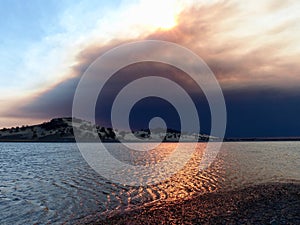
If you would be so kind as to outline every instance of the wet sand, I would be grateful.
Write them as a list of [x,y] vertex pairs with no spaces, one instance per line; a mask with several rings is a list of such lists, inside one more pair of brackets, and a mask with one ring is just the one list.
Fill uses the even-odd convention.
[[274,184],[267,184],[259,185],[238,190],[224,191],[220,191],[197,196],[191,199],[174,202],[158,202],[145,206],[120,213],[120,212],[104,216],[103,214],[90,216],[77,221],[80,224],[92,224],[103,225],[111,224],[115,225],[120,224],[136,225],[143,224],[143,225],[150,224],[270,224],[274,225],[289,224],[300,224],[300,183],[291,183],[281,184],[278,183]]

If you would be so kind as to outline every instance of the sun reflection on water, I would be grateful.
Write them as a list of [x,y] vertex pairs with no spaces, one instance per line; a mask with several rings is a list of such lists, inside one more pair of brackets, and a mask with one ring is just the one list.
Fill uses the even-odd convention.
[[[224,181],[224,174],[225,172],[222,166],[222,161],[218,157],[209,169],[199,172],[199,166],[204,150],[205,152],[206,143],[198,143],[194,153],[186,165],[181,170],[176,172],[173,176],[155,185],[136,187],[132,187],[124,186],[122,192],[113,194],[108,196],[108,203],[112,199],[119,199],[119,204],[118,209],[122,208],[122,205],[128,209],[136,207],[140,205],[151,204],[155,201],[155,207],[159,207],[159,205],[166,202],[186,200],[200,194],[217,191],[221,186]],[[147,152],[130,151],[130,158],[132,164],[148,164],[160,162],[171,153],[175,149],[177,145],[184,145],[185,147],[189,145],[189,143],[162,143],[157,148]],[[147,174],[150,180],[152,175]],[[168,169],[172,170],[172,166]]]

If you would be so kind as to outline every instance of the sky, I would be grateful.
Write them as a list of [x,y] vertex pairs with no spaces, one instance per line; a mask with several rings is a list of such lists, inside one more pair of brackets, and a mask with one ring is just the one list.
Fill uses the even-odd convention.
[[[172,0],[160,1],[156,0],[92,1],[51,0],[47,1],[35,0],[28,1],[14,0],[0,0],[0,127],[8,127],[25,124],[34,124],[56,117],[71,115],[73,95],[80,78],[88,66],[99,56],[108,50],[122,43],[141,40],[161,40],[174,42],[192,50],[204,60],[215,74],[223,90],[227,108],[228,123],[226,136],[232,137],[277,136],[300,136],[300,73],[299,55],[300,51],[300,2],[296,0],[267,0],[263,1],[213,0]],[[157,102],[152,113],[157,114],[164,104],[166,108],[160,112],[166,116],[174,110],[162,102]],[[205,102],[200,92],[191,93],[198,108],[205,108]],[[109,114],[102,105],[99,109],[99,121],[106,124]],[[209,112],[204,109],[202,114],[205,131],[209,129]],[[136,107],[140,112],[149,111],[146,101]],[[151,71],[155,65],[140,66],[143,71]],[[143,117],[137,114],[137,126],[143,124]],[[178,119],[176,115],[169,120],[174,122]],[[118,85],[108,89],[117,89]],[[176,70],[172,72],[176,78]],[[133,79],[127,74],[128,80]],[[183,85],[189,82],[181,81]],[[112,97],[112,91],[107,94]],[[105,104],[110,105],[109,100]],[[188,89],[192,88],[186,84]]]

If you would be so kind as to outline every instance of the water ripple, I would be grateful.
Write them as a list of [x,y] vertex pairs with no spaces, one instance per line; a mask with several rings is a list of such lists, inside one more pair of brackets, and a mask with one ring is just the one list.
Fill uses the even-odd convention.
[[[224,143],[219,155],[212,165],[207,170],[199,172],[198,167],[205,147],[205,143],[199,143],[193,156],[182,170],[157,185],[142,187],[130,187],[112,183],[94,172],[83,159],[75,144],[65,143],[0,143],[0,173],[1,177],[0,190],[0,212],[1,224],[27,224],[42,223],[60,224],[64,222],[71,224],[79,218],[96,213],[107,214],[157,202],[156,207],[164,202],[177,201],[192,198],[196,195],[212,192],[235,189],[256,184],[271,182],[300,182],[300,142],[271,143],[253,143]],[[131,155],[120,158],[131,160],[136,164],[141,164],[160,161],[170,153],[176,144],[170,143],[163,143],[159,149],[151,152],[151,157],[140,152],[138,156]],[[118,144],[108,144],[113,148],[120,152]],[[151,174],[146,175],[151,179]]]

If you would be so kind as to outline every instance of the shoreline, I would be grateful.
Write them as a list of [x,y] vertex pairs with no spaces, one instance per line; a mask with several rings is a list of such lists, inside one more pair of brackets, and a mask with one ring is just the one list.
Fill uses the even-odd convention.
[[191,199],[174,202],[166,202],[162,204],[155,202],[136,208],[131,209],[125,211],[106,215],[101,214],[91,215],[75,221],[75,224],[92,224],[99,225],[110,224],[119,225],[128,224],[132,225],[147,224],[157,224],[158,220],[160,224],[270,224],[274,225],[278,224],[300,224],[300,217],[299,213],[300,205],[300,181],[293,183],[273,183],[263,184],[227,191],[218,191],[197,196]]

